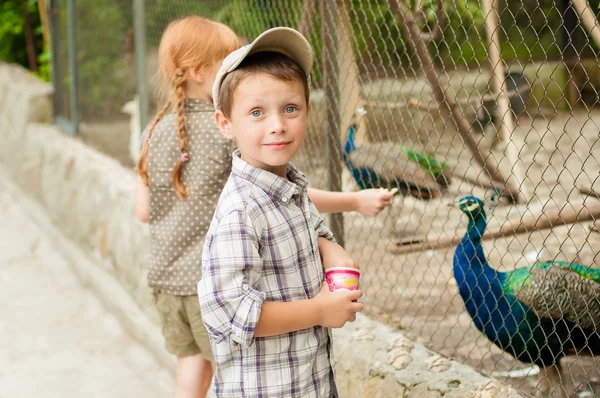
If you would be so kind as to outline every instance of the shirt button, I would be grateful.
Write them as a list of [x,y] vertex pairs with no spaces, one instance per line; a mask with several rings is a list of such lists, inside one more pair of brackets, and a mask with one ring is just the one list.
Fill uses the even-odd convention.
[[287,197],[283,197],[282,200],[282,202],[287,203],[288,199]]
[[249,289],[248,285],[244,285],[243,284],[242,289],[247,292]]

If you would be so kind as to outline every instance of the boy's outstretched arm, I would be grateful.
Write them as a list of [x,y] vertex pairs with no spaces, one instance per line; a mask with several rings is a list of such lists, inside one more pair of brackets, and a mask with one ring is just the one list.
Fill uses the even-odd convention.
[[149,187],[144,184],[140,176],[137,176],[135,193],[134,204],[134,212],[136,216],[140,221],[144,222],[148,222],[149,218],[150,206],[150,200]]
[[395,192],[384,189],[370,189],[353,192],[339,192],[327,191],[310,188],[308,188],[308,193],[311,200],[320,213],[336,213],[356,211],[367,216],[374,216],[392,203],[392,198]]

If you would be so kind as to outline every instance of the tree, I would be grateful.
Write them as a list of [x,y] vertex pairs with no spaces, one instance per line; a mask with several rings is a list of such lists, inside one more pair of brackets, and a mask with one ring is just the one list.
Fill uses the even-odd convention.
[[36,72],[45,80],[49,80],[49,56],[47,51],[44,47],[44,43],[38,10],[37,0],[3,0],[0,4],[0,60],[7,62],[16,63],[27,67]]

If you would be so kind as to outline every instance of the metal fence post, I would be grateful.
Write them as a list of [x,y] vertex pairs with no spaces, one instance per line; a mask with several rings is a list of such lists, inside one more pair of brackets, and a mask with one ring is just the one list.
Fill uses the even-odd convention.
[[[336,2],[332,0],[321,0],[320,5],[322,19],[321,24],[323,47],[322,63],[323,67],[323,77],[326,102],[326,132],[328,157],[327,161],[328,169],[328,189],[332,191],[342,191],[341,176],[341,160],[338,154],[341,146],[339,134],[340,118],[340,112],[339,108],[340,98],[338,83],[337,42],[337,31],[335,13]],[[332,232],[340,245],[344,247],[344,221],[342,213],[330,214]]]
[[63,95],[64,95],[64,66],[60,58],[60,6],[58,1],[52,1],[48,10],[49,14],[51,37],[52,65],[52,81],[54,86],[53,103],[53,111],[55,123],[71,135],[77,135],[79,131],[78,98],[78,70],[77,53],[76,16],[76,4],[75,0],[68,0],[67,5],[68,63],[70,81],[69,92],[69,117],[66,116],[66,112]]
[[57,1],[51,1],[48,11],[49,15],[48,20],[49,20],[51,40],[51,80],[54,86],[53,95],[53,115],[55,118],[59,115],[62,108],[61,99],[60,99],[62,92],[62,72],[59,54],[59,31],[60,13],[58,3]]
[[68,0],[68,15],[69,37],[69,71],[71,79],[70,86],[70,114],[71,128],[69,132],[73,135],[79,135],[79,121],[78,106],[79,102],[78,93],[78,73],[77,50],[76,17],[76,0]]
[[148,123],[149,104],[146,70],[146,64],[145,60],[146,56],[145,39],[146,39],[145,26],[145,17],[144,0],[133,0],[134,29],[134,41],[135,63],[137,75],[137,89],[139,100],[140,122],[140,128],[142,132]]

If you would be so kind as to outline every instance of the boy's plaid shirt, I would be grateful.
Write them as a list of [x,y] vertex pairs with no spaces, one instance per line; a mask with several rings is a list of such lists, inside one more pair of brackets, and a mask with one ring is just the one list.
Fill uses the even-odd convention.
[[323,220],[307,196],[307,181],[304,175],[290,164],[287,173],[287,180],[269,172],[253,167],[241,159],[237,150],[233,156],[232,172],[219,200],[204,246],[202,266],[202,281],[197,285],[203,320],[208,330],[217,367],[214,382],[215,393],[221,397],[338,397],[332,364],[332,345],[331,332],[328,328],[316,327],[272,337],[255,338],[254,334],[263,301],[294,301],[311,298],[317,295],[325,278],[317,243],[318,235],[334,241],[332,233],[323,225]]

